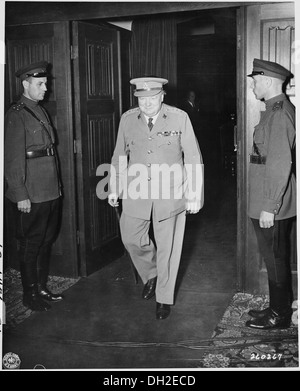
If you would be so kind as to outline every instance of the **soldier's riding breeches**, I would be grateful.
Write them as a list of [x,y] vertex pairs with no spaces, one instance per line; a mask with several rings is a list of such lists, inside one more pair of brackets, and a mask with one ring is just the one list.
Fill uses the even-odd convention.
[[43,269],[45,272],[45,279],[48,275],[50,249],[57,233],[60,199],[39,203],[32,203],[30,213],[18,213],[17,226],[17,238],[19,242],[19,249],[18,254],[21,268],[22,278],[22,283],[28,286],[38,282],[38,272]]
[[289,236],[292,219],[275,220],[273,228],[260,228],[258,219],[251,219],[254,227],[258,243],[259,250],[267,269],[269,283],[270,303],[271,308],[281,311],[289,306],[291,301],[291,275],[288,250]]

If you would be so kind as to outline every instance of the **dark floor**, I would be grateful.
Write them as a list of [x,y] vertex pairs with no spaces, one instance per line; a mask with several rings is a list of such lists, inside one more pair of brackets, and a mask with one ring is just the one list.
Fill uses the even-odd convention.
[[198,360],[202,352],[193,348],[198,342],[211,337],[214,329],[220,320],[235,291],[236,277],[236,194],[235,178],[225,174],[221,179],[216,177],[206,181],[205,196],[205,207],[196,215],[188,215],[181,265],[178,279],[175,304],[168,319],[158,322],[155,317],[155,298],[145,302],[141,297],[142,283],[135,284],[129,261],[125,256],[86,278],[82,278],[65,292],[65,300],[52,305],[51,311],[33,314],[13,329],[4,332],[3,353],[14,352],[21,358],[21,369],[32,369],[39,364],[48,369],[66,369],[175,368],[184,368],[193,367],[192,363]]

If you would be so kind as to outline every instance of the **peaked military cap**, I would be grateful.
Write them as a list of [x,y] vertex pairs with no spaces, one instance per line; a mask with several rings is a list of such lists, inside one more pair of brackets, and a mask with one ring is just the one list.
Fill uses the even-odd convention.
[[256,75],[260,75],[267,76],[280,79],[284,81],[287,79],[285,78],[292,76],[291,72],[279,64],[275,62],[268,61],[255,58],[253,62],[253,70],[251,74],[247,75],[248,77],[252,77]]
[[40,61],[40,62],[33,63],[25,66],[16,71],[15,76],[20,78],[22,81],[29,77],[35,77],[37,78],[42,77],[46,77],[48,76],[47,71],[48,62],[44,61]]
[[153,77],[140,77],[142,78],[137,78],[130,80],[130,83],[136,86],[136,88],[134,92],[134,96],[140,97],[145,96],[151,96],[156,95],[162,91],[163,91],[163,85],[169,82],[168,81],[168,80],[163,78]]

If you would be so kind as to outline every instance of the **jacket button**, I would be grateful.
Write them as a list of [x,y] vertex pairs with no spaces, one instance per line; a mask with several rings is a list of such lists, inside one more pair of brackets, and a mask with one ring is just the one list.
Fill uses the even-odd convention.
[[149,163],[146,165],[149,167],[152,165]]
[[151,179],[150,177],[147,178],[149,182]]
[[148,154],[151,154],[153,152],[150,150],[148,150]]

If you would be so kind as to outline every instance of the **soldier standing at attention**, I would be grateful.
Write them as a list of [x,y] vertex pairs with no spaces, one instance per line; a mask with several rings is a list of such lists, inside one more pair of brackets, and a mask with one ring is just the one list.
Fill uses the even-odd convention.
[[248,76],[253,78],[252,87],[256,99],[265,101],[266,110],[262,112],[260,122],[256,125],[253,136],[253,150],[250,156],[249,181],[249,215],[252,221],[257,238],[259,251],[263,258],[267,269],[270,301],[269,307],[261,311],[252,310],[248,312],[253,319],[246,322],[246,326],[257,329],[273,329],[289,327],[292,313],[291,304],[291,288],[289,262],[287,254],[288,240],[292,218],[296,215],[296,180],[292,169],[293,157],[293,152],[295,145],[295,108],[283,92],[283,84],[291,77],[291,73],[279,64],[272,62],[258,59],[254,59],[252,73]]
[[[203,207],[203,166],[201,153],[188,115],[183,111],[163,103],[165,92],[162,86],[169,81],[161,78],[150,77],[133,79],[129,82],[136,86],[134,94],[138,99],[138,107],[128,111],[121,116],[117,140],[112,160],[116,175],[111,177],[111,192],[108,198],[109,204],[114,207],[118,206],[118,198],[123,197],[123,210],[120,221],[121,237],[144,284],[142,297],[147,300],[156,295],[156,318],[159,320],[167,318],[174,303],[174,291],[180,261],[185,225],[186,213],[196,213]],[[133,190],[138,189],[137,182],[139,179],[141,195],[137,197]],[[152,221],[154,241],[149,237],[149,228]],[[164,169],[165,173],[160,180],[157,171]],[[134,167],[137,174],[132,174]]]
[[49,262],[51,246],[58,229],[60,198],[61,194],[59,176],[57,166],[54,134],[46,111],[39,105],[39,101],[43,100],[47,89],[47,62],[42,61],[24,67],[18,70],[15,75],[20,78],[23,88],[23,93],[19,101],[10,107],[5,117],[5,155],[4,160],[5,168],[6,190],[5,195],[10,201],[16,213],[17,238],[19,242],[19,247],[18,251],[23,289],[23,304],[35,311],[45,311],[51,308],[47,301],[58,301],[64,299],[61,295],[51,293],[47,288],[47,282],[49,270]]

